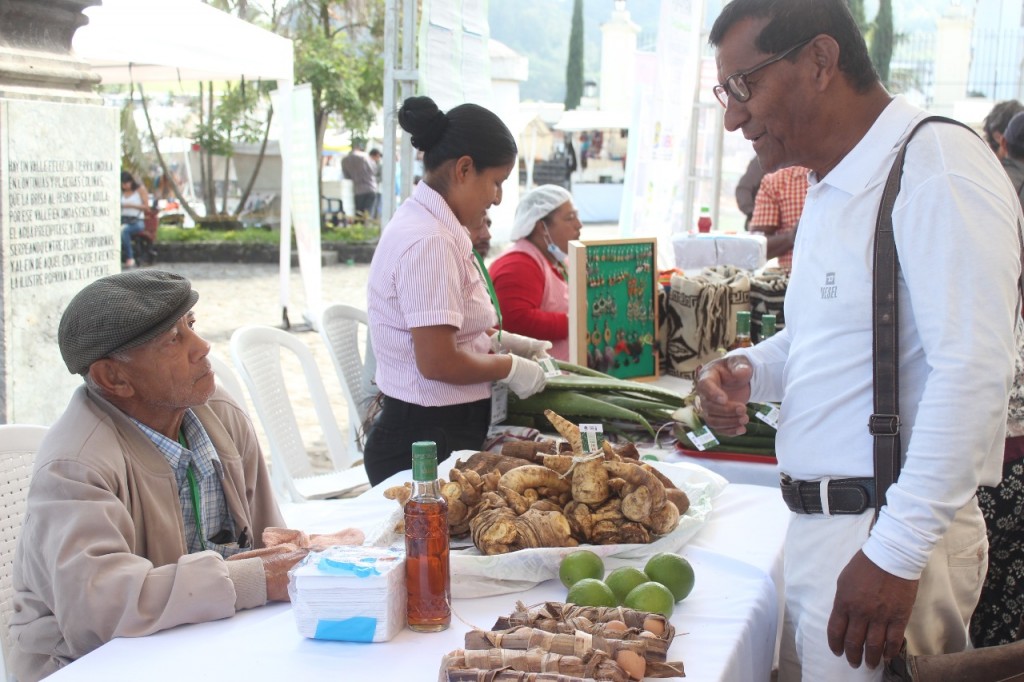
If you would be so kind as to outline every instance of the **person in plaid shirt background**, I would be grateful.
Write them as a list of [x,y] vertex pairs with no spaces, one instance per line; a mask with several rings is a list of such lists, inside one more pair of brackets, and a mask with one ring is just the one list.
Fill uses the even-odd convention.
[[749,231],[753,233],[764,233],[767,237],[767,258],[778,258],[780,267],[788,273],[792,265],[792,252],[797,227],[803,208],[808,188],[807,167],[793,166],[766,174],[763,178],[755,199],[754,213],[751,219]]

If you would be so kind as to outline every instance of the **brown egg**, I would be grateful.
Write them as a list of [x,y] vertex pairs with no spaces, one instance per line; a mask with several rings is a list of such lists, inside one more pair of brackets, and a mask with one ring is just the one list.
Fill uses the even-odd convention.
[[618,651],[615,658],[616,662],[628,675],[632,680],[641,680],[645,677],[646,667],[646,660],[637,653],[629,650]]
[[605,633],[610,635],[615,634],[621,634],[627,631],[628,629],[627,625],[622,620],[612,620],[604,623],[604,629]]
[[643,626],[644,629],[658,636],[664,635],[665,630],[664,621],[659,618],[650,616],[645,619]]

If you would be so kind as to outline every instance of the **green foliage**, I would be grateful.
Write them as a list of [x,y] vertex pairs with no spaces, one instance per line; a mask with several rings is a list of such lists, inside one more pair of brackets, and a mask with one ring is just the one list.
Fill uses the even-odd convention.
[[136,177],[140,177],[147,171],[147,162],[143,151],[139,132],[134,119],[134,102],[129,99],[122,108],[120,113],[121,133],[121,169],[131,171]]
[[891,0],[880,0],[878,12],[875,19],[870,46],[870,56],[882,83],[888,83],[890,76],[890,66],[893,50],[894,39],[892,5]]
[[579,106],[583,94],[584,76],[583,72],[584,52],[583,0],[574,0],[573,10],[569,41],[568,57],[566,71],[566,92],[564,101],[566,110],[572,110]]
[[321,238],[323,242],[363,242],[376,241],[380,238],[381,228],[379,223],[356,223],[344,228],[340,228],[321,231]]
[[847,0],[852,14],[862,34],[866,35],[869,29],[869,25],[866,19],[864,0]]
[[322,149],[323,134],[331,116],[339,115],[347,128],[358,136],[365,136],[383,102],[383,66],[384,0],[301,0],[292,3],[284,16],[289,29],[281,31],[296,40],[295,70],[297,82],[311,84],[318,137],[318,147]]
[[[217,243],[266,244],[274,245],[280,243],[280,230],[260,227],[251,227],[240,230],[209,230],[198,228],[184,228],[161,225],[158,234],[158,241],[181,243]],[[380,225],[353,224],[345,228],[321,231],[321,242],[335,242],[356,243],[377,241],[380,235]]]
[[235,142],[257,143],[262,140],[266,123],[264,117],[256,115],[257,107],[270,84],[257,85],[243,82],[236,83],[226,83],[213,112],[212,120],[208,119],[201,122],[195,132],[195,138],[205,152],[220,156],[229,157],[233,156]]

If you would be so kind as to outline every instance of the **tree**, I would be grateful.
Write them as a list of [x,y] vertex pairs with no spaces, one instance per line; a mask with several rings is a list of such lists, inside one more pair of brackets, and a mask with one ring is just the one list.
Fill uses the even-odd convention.
[[322,154],[324,137],[332,116],[337,114],[355,137],[365,137],[383,102],[384,0],[293,0],[273,19],[279,32],[290,35],[296,42],[295,82],[310,84],[312,91],[318,153]]
[[849,7],[857,25],[863,35],[867,34],[869,27],[866,17],[864,4],[864,0],[848,0]]
[[891,0],[880,0],[878,11],[875,18],[870,47],[870,56],[882,83],[888,83],[890,74],[890,66],[893,50],[894,39],[892,5]]
[[[237,222],[237,217],[245,205],[259,172],[267,145],[273,110],[268,105],[265,122],[256,113],[257,107],[270,85],[264,83],[261,87],[247,86],[243,80],[239,85],[228,84],[219,102],[215,104],[213,83],[199,84],[198,111],[199,124],[194,137],[200,148],[200,187],[206,215],[201,217],[176,184],[160,151],[153,128],[143,87],[139,85],[140,100],[155,154],[162,173],[170,182],[171,189],[183,209],[197,224],[210,223]],[[255,168],[232,213],[227,210],[230,187],[227,162],[234,155],[234,142],[255,142],[263,138]],[[220,209],[218,213],[213,172],[213,159],[217,155],[225,158],[225,175],[223,179]]]
[[583,67],[584,57],[584,34],[583,11],[583,0],[574,0],[574,3],[569,42],[569,50],[566,71],[566,81],[565,110],[571,110],[577,108],[582,98],[584,81]]

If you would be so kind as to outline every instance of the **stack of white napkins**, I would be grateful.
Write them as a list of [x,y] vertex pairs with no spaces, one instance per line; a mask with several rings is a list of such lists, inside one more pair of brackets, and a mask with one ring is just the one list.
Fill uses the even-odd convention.
[[399,547],[336,546],[321,552],[311,552],[305,560],[291,571],[289,590],[299,634],[309,638],[361,642],[379,642],[389,640],[403,628],[406,622],[405,554]]

